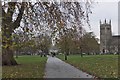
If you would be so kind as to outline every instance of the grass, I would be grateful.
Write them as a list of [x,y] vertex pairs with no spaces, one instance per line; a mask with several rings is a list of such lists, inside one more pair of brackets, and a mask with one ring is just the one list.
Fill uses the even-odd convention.
[[[116,55],[91,55],[82,57],[79,55],[70,55],[69,54],[68,59],[67,61],[64,61],[74,66],[79,69],[84,71],[97,77],[104,78],[117,78],[118,76],[118,56]],[[58,57],[63,60],[64,60],[64,56],[63,55],[59,55]]]
[[45,62],[46,64],[47,57],[33,56],[18,56],[20,57],[16,58],[16,62],[17,61],[19,65],[15,66],[3,66],[2,69],[2,77],[5,78],[43,78],[44,74]]

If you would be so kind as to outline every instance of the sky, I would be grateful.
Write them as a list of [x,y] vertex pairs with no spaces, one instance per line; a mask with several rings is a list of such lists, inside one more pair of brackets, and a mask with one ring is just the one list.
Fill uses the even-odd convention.
[[97,38],[100,38],[100,30],[99,27],[100,29],[100,25],[99,21],[100,23],[100,19],[103,23],[106,17],[106,19],[109,23],[110,18],[112,22],[112,34],[114,35],[118,35],[118,1],[120,0],[95,0],[94,4],[92,6],[91,11],[92,9],[92,14],[90,14],[90,19],[91,29],[86,26],[86,28],[85,26],[86,31],[90,32],[88,31],[93,31]]

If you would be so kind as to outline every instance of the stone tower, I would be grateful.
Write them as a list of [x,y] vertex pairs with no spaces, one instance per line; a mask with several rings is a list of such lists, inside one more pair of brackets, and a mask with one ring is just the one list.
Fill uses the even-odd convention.
[[107,53],[111,52],[110,51],[110,45],[112,37],[111,26],[111,19],[108,23],[106,20],[105,18],[105,21],[102,23],[100,19],[100,51],[102,54]]

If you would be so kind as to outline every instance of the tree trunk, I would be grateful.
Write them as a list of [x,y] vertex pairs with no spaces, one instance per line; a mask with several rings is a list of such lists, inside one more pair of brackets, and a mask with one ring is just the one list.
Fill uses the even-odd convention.
[[11,27],[11,23],[9,26],[7,22],[7,26],[6,24],[3,20],[2,25],[2,65],[10,65],[8,66],[13,65],[17,65],[17,63],[14,58],[13,55],[12,42],[12,34],[13,30],[9,27]]
[[14,58],[13,54],[12,43],[12,36],[11,38],[12,34],[12,30],[10,29],[8,29],[6,28],[11,26],[4,26],[2,29],[2,65],[10,65],[8,66],[13,65],[17,65],[17,63]]
[[65,60],[67,60],[67,55],[65,53]]
[[9,65],[7,66],[13,65],[17,65],[17,63],[14,58],[13,55],[13,51],[8,48],[7,49],[3,49],[2,58],[2,65]]

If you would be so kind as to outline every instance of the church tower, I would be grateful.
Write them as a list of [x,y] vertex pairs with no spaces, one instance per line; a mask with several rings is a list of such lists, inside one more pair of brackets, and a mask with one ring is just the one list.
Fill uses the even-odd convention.
[[112,37],[111,26],[111,19],[108,23],[106,20],[105,18],[105,21],[102,23],[100,19],[100,51],[102,54],[107,53],[111,52],[110,51],[110,45]]

